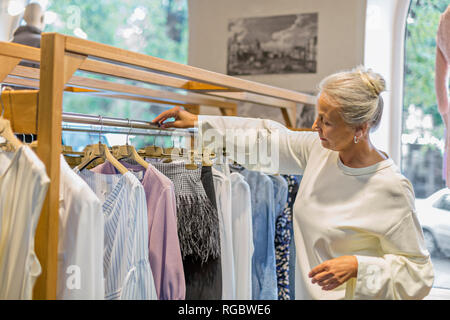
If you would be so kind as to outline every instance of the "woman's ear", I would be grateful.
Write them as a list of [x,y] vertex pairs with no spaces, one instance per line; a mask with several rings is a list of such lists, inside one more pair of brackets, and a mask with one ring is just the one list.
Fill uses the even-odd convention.
[[357,138],[361,138],[367,136],[367,135],[369,131],[369,127],[368,123],[364,123],[364,124],[358,126],[355,130],[355,135]]

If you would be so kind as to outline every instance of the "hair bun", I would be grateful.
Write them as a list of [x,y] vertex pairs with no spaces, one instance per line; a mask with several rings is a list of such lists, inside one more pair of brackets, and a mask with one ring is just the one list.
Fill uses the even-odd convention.
[[370,69],[365,70],[365,68],[361,66],[361,67],[357,68],[357,70],[361,76],[362,79],[372,91],[375,95],[380,96],[381,92],[385,91],[385,81],[383,77],[379,74],[374,72]]
[[386,85],[384,78],[379,74],[374,72],[373,71],[369,69],[367,73],[371,83],[375,89],[376,94],[380,96],[381,92],[385,91]]

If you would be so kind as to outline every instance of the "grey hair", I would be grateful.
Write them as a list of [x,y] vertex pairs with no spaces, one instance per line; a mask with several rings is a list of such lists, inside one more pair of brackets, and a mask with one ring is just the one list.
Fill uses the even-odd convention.
[[366,69],[362,66],[359,66],[349,71],[339,72],[331,75],[322,80],[319,85],[319,95],[323,93],[334,103],[340,108],[340,113],[344,121],[351,127],[357,127],[368,122],[371,130],[375,130],[379,125],[383,110],[383,100],[380,95],[385,89],[385,79],[379,74],[374,72],[370,69]]

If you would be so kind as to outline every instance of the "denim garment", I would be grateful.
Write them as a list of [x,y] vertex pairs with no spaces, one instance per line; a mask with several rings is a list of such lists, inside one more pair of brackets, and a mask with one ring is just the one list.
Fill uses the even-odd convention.
[[274,240],[275,238],[275,214],[274,187],[270,177],[260,172],[244,169],[239,172],[243,175],[250,187],[251,192],[253,235],[254,251],[252,259],[252,300],[277,300],[277,281]]
[[290,232],[291,237],[289,245],[289,256],[288,271],[289,277],[288,281],[289,285],[289,294],[290,300],[295,300],[295,275],[296,255],[296,251],[294,235],[293,224],[293,208],[297,195],[303,175],[285,175],[286,180],[287,178],[289,191],[288,192],[288,206],[290,209],[290,223],[288,228]]
[[275,220],[277,220],[279,216],[283,213],[284,209],[285,206],[287,202],[288,192],[288,184],[286,180],[282,177],[278,175],[273,176],[272,175],[268,176],[270,177],[273,183],[274,191],[275,213]]

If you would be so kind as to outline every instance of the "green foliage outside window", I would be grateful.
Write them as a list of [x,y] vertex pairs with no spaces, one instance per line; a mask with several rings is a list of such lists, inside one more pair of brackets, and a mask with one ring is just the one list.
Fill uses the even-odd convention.
[[435,74],[436,40],[437,31],[441,14],[445,11],[449,3],[448,0],[411,0],[410,8],[406,23],[404,85],[402,147],[402,170],[405,175],[412,183],[417,197],[424,198],[445,186],[442,173],[444,145],[445,141],[444,124],[438,110],[435,89]]
[[[116,47],[145,54],[180,63],[186,64],[188,51],[188,31],[187,0],[129,0],[125,1],[115,0],[98,0],[94,1],[78,0],[49,0],[46,14],[51,18],[44,31],[49,32],[56,32],[110,45]],[[115,99],[99,98],[81,94],[65,93],[63,107],[65,112],[72,112],[133,119],[151,120],[163,110],[172,107],[167,105],[151,105],[146,103]],[[90,76],[84,72],[83,76]],[[104,78],[99,75],[95,78]],[[125,82],[130,85],[134,82]],[[142,140],[142,136],[136,139]],[[148,85],[147,87],[158,87]]]
[[412,105],[421,108],[424,114],[432,115],[433,123],[433,135],[439,137],[443,137],[444,126],[440,115],[438,111],[434,84],[435,74],[436,36],[440,16],[448,6],[448,0],[412,0],[409,15],[407,21],[405,55],[404,102],[404,114],[407,114],[409,106]]

